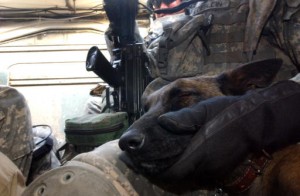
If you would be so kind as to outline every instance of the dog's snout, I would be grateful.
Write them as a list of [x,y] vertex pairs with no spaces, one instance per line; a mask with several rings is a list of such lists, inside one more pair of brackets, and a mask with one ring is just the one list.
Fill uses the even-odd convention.
[[119,141],[119,146],[122,150],[127,151],[135,151],[141,149],[143,146],[145,138],[144,135],[135,131],[129,131],[122,135]]

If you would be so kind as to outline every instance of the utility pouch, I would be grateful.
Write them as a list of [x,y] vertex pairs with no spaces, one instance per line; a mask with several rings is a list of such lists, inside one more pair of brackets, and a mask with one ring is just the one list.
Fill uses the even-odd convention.
[[201,39],[198,35],[200,30],[210,25],[210,18],[205,18],[204,15],[191,16],[183,14],[178,14],[176,15],[166,16],[156,20],[151,30],[151,34],[146,39],[146,43],[148,44],[147,51],[151,66],[151,72],[153,77],[161,77],[167,80],[173,80],[178,78],[192,76],[201,73],[201,69],[199,65],[203,64],[203,53],[205,53]]
[[126,130],[128,127],[128,118],[126,112],[118,112],[114,113],[89,114],[65,120],[65,128],[66,142],[75,145],[79,151],[88,151],[109,141],[119,138],[125,129]]

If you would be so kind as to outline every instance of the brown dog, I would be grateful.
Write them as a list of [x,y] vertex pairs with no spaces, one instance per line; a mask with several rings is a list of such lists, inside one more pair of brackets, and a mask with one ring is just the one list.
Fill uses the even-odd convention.
[[[126,133],[121,138],[119,144],[122,150],[126,151],[133,163],[135,169],[149,176],[154,176],[158,175],[177,161],[182,152],[185,150],[193,136],[192,134],[185,134],[179,135],[168,132],[158,125],[157,120],[160,115],[170,111],[175,111],[192,105],[206,99],[217,96],[232,95],[241,95],[251,89],[265,87],[270,84],[276,75],[280,67],[277,60],[273,60],[259,61],[243,65],[231,71],[225,72],[218,76],[214,76],[210,77],[202,76],[190,78],[179,79],[157,90],[155,84],[150,85],[145,91],[143,97],[143,101],[146,113],[130,127]],[[246,185],[251,186],[247,193],[243,192],[243,195],[300,195],[300,156],[294,156],[300,154],[300,145],[293,145],[273,154],[272,160],[267,162],[267,167],[263,170],[262,174],[257,177],[252,179],[251,183]],[[247,176],[242,171],[240,176]],[[248,172],[249,168],[242,168]],[[230,172],[236,174],[235,170]],[[239,181],[242,178],[238,176]],[[239,184],[234,185],[239,187]],[[242,170],[238,168],[236,170]]]

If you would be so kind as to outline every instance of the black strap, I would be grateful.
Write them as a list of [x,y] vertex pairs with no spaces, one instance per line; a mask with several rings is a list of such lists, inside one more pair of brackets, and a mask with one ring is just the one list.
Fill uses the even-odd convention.
[[166,69],[168,64],[168,54],[169,50],[174,46],[170,46],[173,44],[170,44],[170,36],[172,32],[172,28],[166,28],[165,30],[164,28],[164,33],[160,40],[159,45],[158,63],[158,66],[162,73],[163,71],[164,75],[166,73]]
[[33,160],[35,161],[40,159],[50,152],[52,150],[53,146],[53,142],[52,138],[48,137],[42,140],[44,140],[44,141],[38,144],[40,145],[35,148],[37,149],[34,149],[33,154]]

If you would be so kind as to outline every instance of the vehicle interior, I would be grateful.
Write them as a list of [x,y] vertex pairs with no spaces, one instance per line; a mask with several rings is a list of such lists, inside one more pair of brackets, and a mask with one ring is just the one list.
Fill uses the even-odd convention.
[[[38,1],[32,0],[20,3],[18,0],[8,0],[1,3],[0,8],[1,25],[0,30],[0,53],[1,63],[0,68],[1,84],[14,87],[22,93],[27,99],[31,112],[33,125],[44,124],[51,126],[54,134],[62,143],[64,140],[64,132],[65,120],[82,115],[87,100],[90,96],[90,90],[98,84],[105,84],[104,81],[91,71],[89,73],[85,67],[86,59],[88,51],[91,47],[97,46],[109,61],[110,57],[106,49],[106,45],[104,37],[104,33],[108,26],[108,21],[104,10],[102,1],[86,0],[88,1],[58,0],[52,1],[48,0]],[[149,25],[149,13],[141,6],[137,19],[139,24],[141,34],[146,35]],[[146,1],[141,1],[144,5]]]

